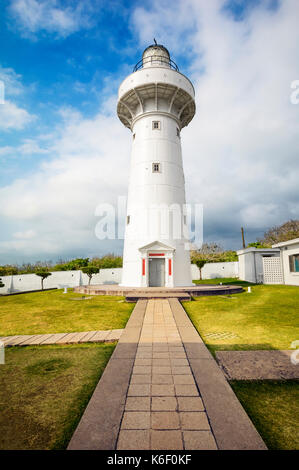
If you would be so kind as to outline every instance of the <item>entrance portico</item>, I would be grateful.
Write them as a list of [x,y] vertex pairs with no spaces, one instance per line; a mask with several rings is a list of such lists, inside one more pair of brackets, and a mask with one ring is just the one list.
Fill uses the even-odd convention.
[[139,248],[141,256],[140,268],[141,276],[141,287],[174,287],[173,268],[173,264],[175,248],[158,241],[156,241]]

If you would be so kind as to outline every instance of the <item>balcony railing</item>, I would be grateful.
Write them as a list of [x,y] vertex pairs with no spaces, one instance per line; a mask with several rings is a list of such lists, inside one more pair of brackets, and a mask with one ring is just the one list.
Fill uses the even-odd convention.
[[135,72],[140,69],[144,67],[153,66],[160,66],[164,64],[168,67],[176,71],[180,71],[176,63],[171,59],[169,59],[164,56],[152,56],[139,60],[132,71]]

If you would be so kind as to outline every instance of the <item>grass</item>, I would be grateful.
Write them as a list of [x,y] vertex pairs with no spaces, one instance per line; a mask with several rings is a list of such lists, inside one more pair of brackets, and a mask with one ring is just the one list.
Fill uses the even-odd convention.
[[[184,307],[194,325],[213,354],[217,350],[281,349],[289,349],[291,342],[299,338],[298,312],[299,290],[297,286],[273,285],[252,285],[252,293],[244,293],[225,296],[209,296],[197,297],[193,302],[185,302]],[[216,333],[228,333],[227,337],[220,338],[212,337]],[[236,284],[236,279],[227,281]],[[220,282],[227,283],[225,278]],[[214,283],[220,280],[210,280]]]
[[65,449],[73,433],[116,344],[109,343],[91,345],[47,346],[19,348],[15,347],[6,350],[6,364],[0,366],[0,449],[11,450],[23,449],[27,450],[38,449]]
[[27,334],[54,333],[73,332],[114,329],[119,329],[124,328],[135,304],[125,302],[124,297],[98,295],[86,300],[75,300],[82,299],[82,294],[73,293],[72,291],[66,294],[61,290],[52,290],[48,291],[22,294],[10,296],[0,296],[0,336]]
[[191,281],[195,284],[208,284],[217,285],[221,283],[225,285],[236,285],[245,287],[255,285],[255,284],[245,281],[240,280],[236,278],[213,278],[215,279],[195,280]]
[[299,386],[299,381],[260,381],[254,382],[242,381],[235,381],[231,383],[233,389],[244,408],[263,438],[269,449],[282,450],[299,450],[298,416]]

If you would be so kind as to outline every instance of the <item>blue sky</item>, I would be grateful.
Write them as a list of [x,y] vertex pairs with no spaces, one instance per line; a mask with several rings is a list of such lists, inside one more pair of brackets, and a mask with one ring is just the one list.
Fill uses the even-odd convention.
[[204,203],[204,241],[216,241],[227,248],[239,249],[240,245],[240,226],[244,224],[248,241],[254,241],[268,227],[298,216],[298,106],[290,104],[291,82],[299,78],[297,45],[299,36],[295,19],[298,15],[299,5],[295,0],[230,0],[129,1],[75,0],[5,0],[1,11],[0,22],[0,79],[5,83],[5,103],[0,106],[0,188],[1,206],[0,263],[99,255],[108,251],[121,252],[122,241],[98,241],[94,233],[96,222],[95,209],[100,202],[115,202],[118,195],[126,195],[130,153],[130,134],[118,121],[115,110],[118,86],[141,56],[143,50],[155,38],[169,49],[180,70],[191,78],[196,88],[197,114],[193,121],[183,132],[182,140],[188,202]]

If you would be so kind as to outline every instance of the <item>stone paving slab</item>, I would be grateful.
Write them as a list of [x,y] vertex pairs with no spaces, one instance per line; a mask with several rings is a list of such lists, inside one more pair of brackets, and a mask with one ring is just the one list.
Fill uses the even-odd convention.
[[0,339],[4,344],[5,347],[18,346],[39,345],[62,344],[73,344],[91,342],[106,342],[104,341],[113,342],[119,340],[124,330],[122,329],[117,329],[113,330],[97,331],[66,333],[31,335],[20,335],[1,337]]
[[6,346],[11,342],[9,341],[13,341],[19,336],[5,336],[7,337],[3,337],[2,336],[1,341],[4,345],[5,346]]
[[33,337],[28,339],[26,342],[29,345],[38,345],[40,344],[44,341],[50,338],[53,335],[47,334],[43,334],[45,335],[39,335],[33,336]]
[[216,357],[220,366],[229,380],[280,380],[299,379],[299,365],[292,364],[291,359],[291,355],[295,350],[250,350],[248,351],[222,351],[216,352]]
[[10,340],[8,344],[9,344],[9,346],[19,345],[27,341],[28,341],[34,337],[36,335],[22,335],[20,336],[16,336],[14,340]]
[[41,344],[43,345],[56,344],[58,340],[59,340],[66,336],[68,334],[66,333],[57,333],[59,334],[54,334],[47,339],[42,342]]
[[116,330],[111,330],[108,335],[105,339],[105,341],[112,341],[119,340],[123,332],[123,329],[114,329]]
[[[34,340],[38,337],[44,336],[43,337],[43,339],[45,339],[44,335],[35,335],[31,336],[29,335],[27,339],[23,340],[21,338],[21,342],[17,343],[14,343],[12,346],[26,346],[31,345]],[[9,342],[4,346],[9,347],[11,346],[11,344],[10,342]]]

